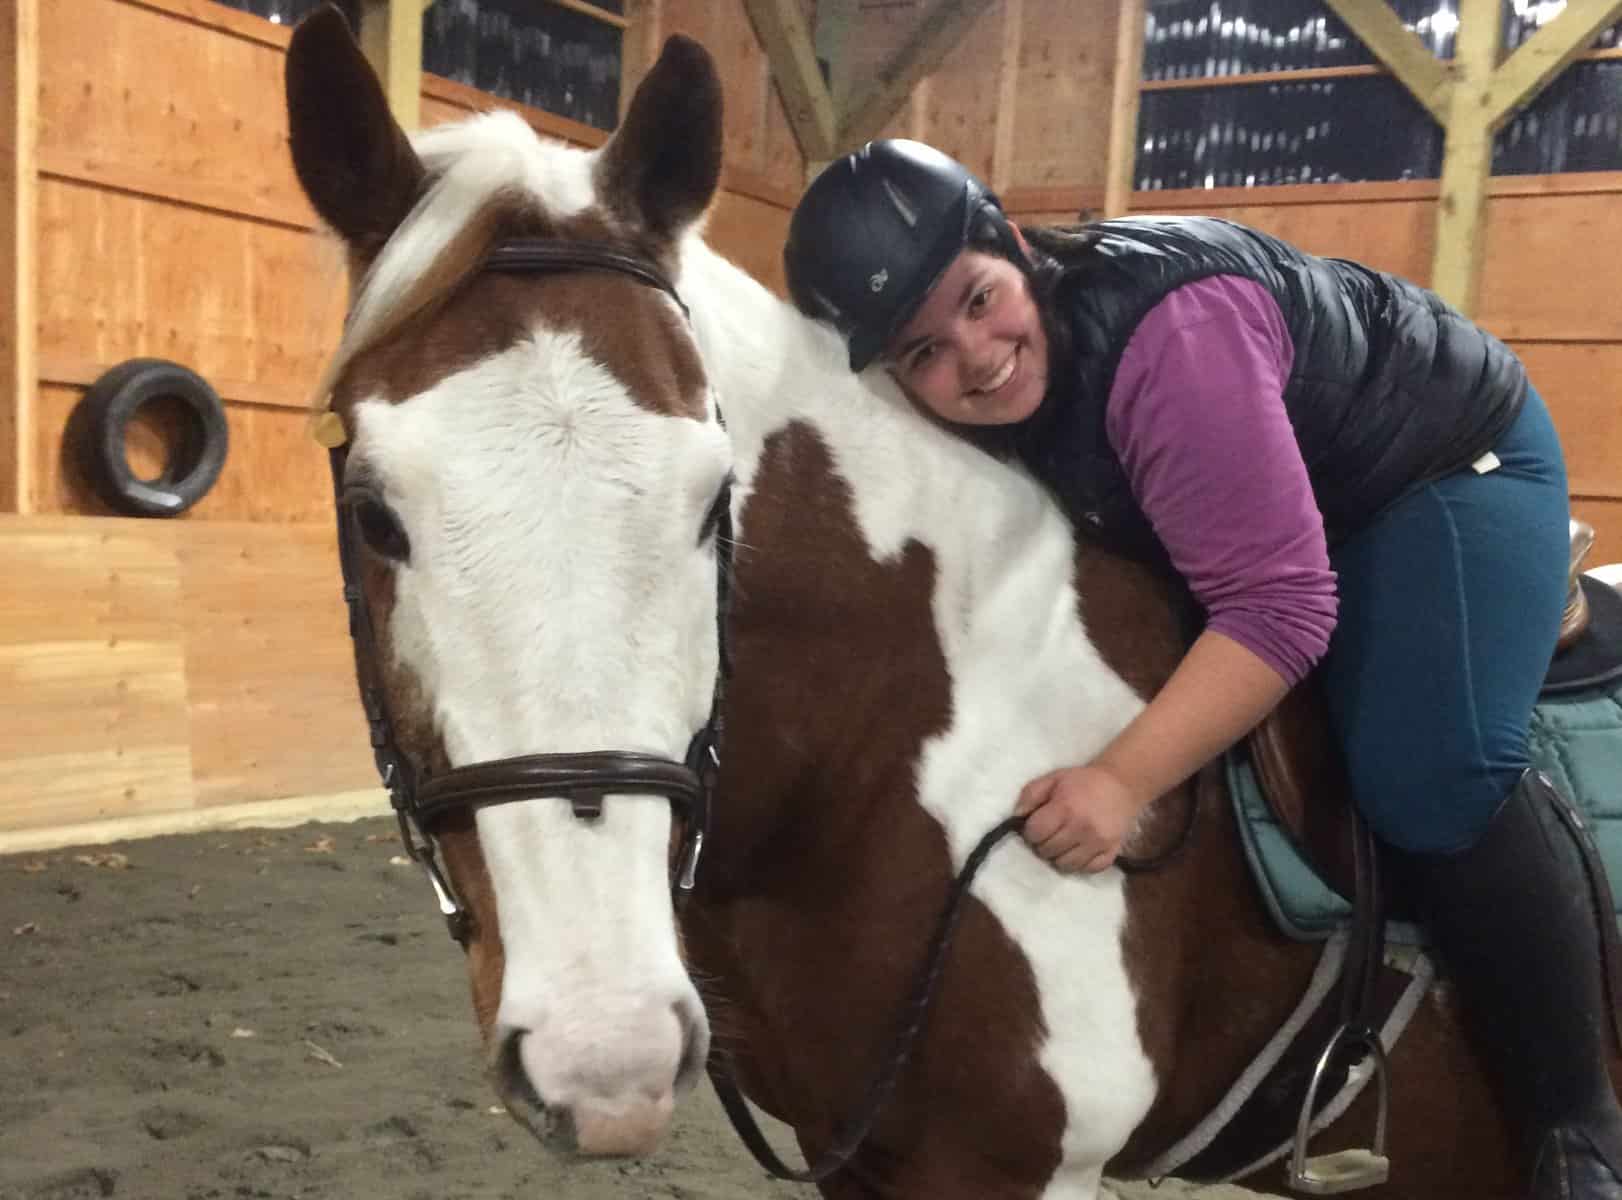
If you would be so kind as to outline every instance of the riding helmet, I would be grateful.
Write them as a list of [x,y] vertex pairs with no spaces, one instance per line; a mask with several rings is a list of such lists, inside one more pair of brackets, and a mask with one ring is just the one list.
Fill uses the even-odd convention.
[[922,143],[904,139],[875,140],[828,166],[810,185],[791,218],[784,256],[788,288],[797,307],[808,316],[832,322],[847,339],[850,367],[857,372],[872,362],[919,308],[931,288],[966,245],[976,220],[989,220],[1002,251],[1018,262],[1021,256],[1011,228],[992,192],[954,159]]

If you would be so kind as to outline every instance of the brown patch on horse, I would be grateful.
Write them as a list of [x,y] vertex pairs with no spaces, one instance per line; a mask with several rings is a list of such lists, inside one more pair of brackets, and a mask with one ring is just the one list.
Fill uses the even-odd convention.
[[[895,1024],[954,874],[942,828],[918,805],[915,773],[922,744],[952,721],[950,680],[931,614],[937,567],[929,548],[913,542],[891,561],[872,561],[827,447],[809,426],[795,424],[769,439],[744,516],[730,637],[736,668],[726,701],[727,751],[698,901],[682,920],[697,977],[726,980],[725,995],[707,997],[719,1047],[739,1052],[738,1073],[753,1099],[795,1126],[813,1155],[853,1113],[892,1046]],[[896,1094],[848,1175],[829,1194],[959,1197],[1009,1194],[1005,1167],[1034,1195],[1056,1166],[1065,1116],[1061,1095],[1034,1058],[1042,1038],[1036,982],[1023,953],[981,903],[970,899],[940,982],[936,1006]]]
[[[659,289],[616,272],[597,268],[526,273],[478,272],[474,269],[491,247],[484,244],[469,267],[474,273],[450,293],[405,322],[388,340],[357,355],[334,388],[334,407],[343,415],[361,398],[378,397],[397,403],[425,391],[452,375],[518,345],[538,327],[579,333],[585,352],[620,382],[635,403],[652,412],[700,420],[707,416],[707,381],[696,346],[679,311]],[[534,214],[504,221],[497,238],[545,237],[566,245],[572,240],[616,244],[603,219],[585,217],[554,223]]]

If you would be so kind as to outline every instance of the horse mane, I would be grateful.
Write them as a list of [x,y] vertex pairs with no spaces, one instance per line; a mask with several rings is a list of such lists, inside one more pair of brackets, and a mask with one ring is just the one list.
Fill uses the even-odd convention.
[[334,385],[355,358],[384,342],[412,318],[435,306],[475,271],[495,241],[501,227],[514,216],[531,210],[561,215],[587,208],[593,199],[589,152],[543,140],[516,114],[497,111],[416,134],[411,142],[427,173],[430,184],[376,258],[352,286],[353,297],[340,342],[317,385],[314,408],[327,409]]

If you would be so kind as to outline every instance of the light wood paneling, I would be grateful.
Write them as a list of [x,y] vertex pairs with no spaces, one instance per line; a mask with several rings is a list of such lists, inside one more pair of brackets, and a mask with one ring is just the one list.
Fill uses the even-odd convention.
[[779,295],[786,296],[782,262],[782,250],[786,238],[789,212],[781,207],[733,192],[723,192],[710,212],[706,238],[710,245]]
[[1548,403],[1565,451],[1571,492],[1579,497],[1622,499],[1622,392],[1622,345],[1613,344],[1510,343],[1525,363],[1534,385]]
[[0,723],[0,829],[40,828],[215,805],[372,788],[376,782],[356,693],[332,530],[328,527],[83,518],[0,517],[0,576],[28,584],[0,589],[0,680],[8,698],[7,720]]
[[286,125],[281,103],[283,51],[277,46],[233,36],[162,12],[116,0],[61,0],[41,4],[40,157],[43,172],[174,198],[186,203],[312,227],[315,218],[297,185],[288,155]]
[[1622,341],[1622,306],[1616,302],[1617,281],[1622,279],[1622,192],[1593,192],[1535,195],[1496,195],[1489,201],[1486,246],[1483,259],[1478,320],[1506,339],[1554,338]]
[[1024,34],[1021,47],[1012,185],[1027,187],[1070,185],[1102,187],[1106,178],[1115,40],[1116,0],[1023,0]]
[[185,601],[181,616],[192,729],[196,803],[202,806],[342,791],[376,783],[357,694],[333,532],[328,525],[271,528],[230,522],[195,526],[176,542],[180,585]]
[[[231,447],[219,480],[203,499],[177,521],[257,521],[271,523],[325,522],[332,512],[331,483],[325,453],[309,438],[305,410],[264,408],[227,402],[226,411]],[[40,387],[37,459],[37,489],[32,498],[33,512],[116,516],[89,487],[77,457],[77,440],[66,437],[68,422],[84,390],[49,384]],[[137,468],[156,457],[150,442],[130,456]]]
[[318,235],[78,182],[46,179],[39,192],[39,257],[42,283],[39,302],[40,360],[89,361],[104,369],[132,356],[151,355],[179,361],[211,380],[241,380],[274,393],[288,406],[305,406],[325,355],[336,339],[342,313],[344,278],[337,256]]
[[[923,98],[922,125],[926,141],[960,161],[983,180],[990,180],[994,174],[997,138],[996,115],[1001,88],[998,51],[1001,45],[1003,6],[1000,2],[988,4],[932,76]],[[1017,122],[1013,134],[1016,145],[1021,134]]]
[[193,800],[189,725],[181,635],[181,602],[175,558],[165,532],[126,522],[115,525],[24,517],[0,518],[0,576],[11,582],[0,590],[0,684],[7,697],[7,716],[0,729],[0,826],[29,828],[190,806]]

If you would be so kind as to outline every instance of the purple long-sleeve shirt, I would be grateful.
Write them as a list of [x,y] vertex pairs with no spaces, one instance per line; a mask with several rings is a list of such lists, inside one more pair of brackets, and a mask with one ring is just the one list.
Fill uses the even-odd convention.
[[1106,431],[1137,500],[1175,566],[1208,614],[1208,626],[1257,654],[1293,686],[1323,655],[1336,622],[1337,596],[1322,521],[1281,395],[1293,364],[1293,344],[1277,304],[1262,285],[1237,276],[1215,276],[1180,287],[1163,298],[1137,326],[1123,353],[1107,403]]

